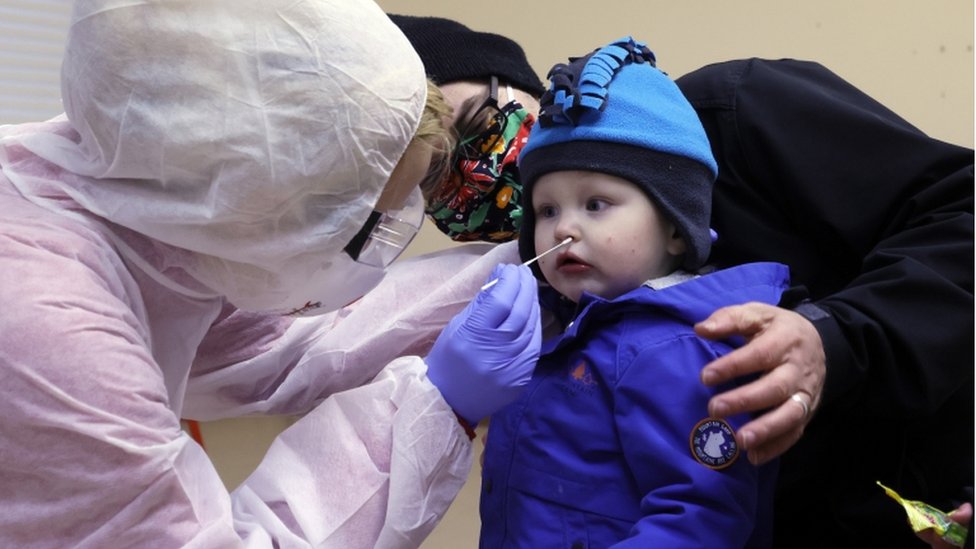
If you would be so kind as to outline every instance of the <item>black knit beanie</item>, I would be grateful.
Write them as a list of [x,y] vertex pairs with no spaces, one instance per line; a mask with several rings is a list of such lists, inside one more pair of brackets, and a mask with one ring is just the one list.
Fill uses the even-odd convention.
[[529,64],[522,48],[513,40],[497,34],[474,31],[458,22],[446,18],[413,16],[389,14],[390,19],[398,26],[408,39],[423,62],[428,76],[438,85],[468,79],[486,79],[494,75],[501,81],[528,92],[537,97],[542,95],[544,88],[538,76]]

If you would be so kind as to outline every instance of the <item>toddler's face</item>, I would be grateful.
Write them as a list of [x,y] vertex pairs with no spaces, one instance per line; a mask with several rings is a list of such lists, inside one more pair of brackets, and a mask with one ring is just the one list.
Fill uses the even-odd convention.
[[537,180],[531,193],[536,222],[534,240],[536,252],[546,250],[568,237],[572,237],[572,243],[539,260],[538,264],[547,281],[560,293],[577,303],[583,290],[610,300],[637,287],[647,280],[668,274],[678,265],[677,258],[684,253],[685,245],[670,222],[664,218],[646,194],[628,180],[607,174],[583,171],[548,172]]

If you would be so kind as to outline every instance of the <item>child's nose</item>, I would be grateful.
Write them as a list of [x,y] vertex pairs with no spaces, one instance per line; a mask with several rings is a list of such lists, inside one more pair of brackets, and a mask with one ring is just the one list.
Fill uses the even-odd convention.
[[554,241],[561,241],[568,237],[575,241],[579,240],[581,233],[581,226],[576,215],[563,213],[560,217],[558,222],[555,227],[554,236]]

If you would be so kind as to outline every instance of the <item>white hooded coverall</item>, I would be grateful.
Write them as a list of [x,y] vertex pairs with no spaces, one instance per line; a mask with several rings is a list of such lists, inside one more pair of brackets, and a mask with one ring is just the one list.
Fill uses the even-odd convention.
[[[473,246],[397,264],[375,291],[347,308],[324,316],[294,319],[238,309],[232,304],[294,288],[334,257],[360,228],[417,125],[426,94],[423,68],[405,38],[370,0],[83,0],[76,3],[62,71],[66,115],[40,123],[0,127],[0,477],[0,547],[417,547],[447,509],[470,469],[471,446],[449,406],[425,376],[424,355],[445,323],[469,301],[496,263],[518,261],[513,247]],[[277,438],[254,473],[229,495],[204,451],[180,428],[180,418],[209,420],[252,414],[307,414]]]

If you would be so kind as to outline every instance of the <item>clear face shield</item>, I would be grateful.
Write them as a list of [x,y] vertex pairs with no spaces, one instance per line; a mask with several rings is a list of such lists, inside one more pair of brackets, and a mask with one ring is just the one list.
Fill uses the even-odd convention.
[[339,256],[310,280],[308,288],[310,299],[305,300],[297,307],[280,312],[287,316],[311,316],[336,310],[356,301],[379,284],[385,274],[385,269],[396,260],[413,240],[421,228],[424,218],[423,198],[419,188],[414,188],[401,208],[385,212],[373,211],[364,225]]
[[363,227],[345,248],[344,252],[357,262],[372,267],[386,268],[395,261],[412,241],[418,232],[424,219],[423,199],[419,189],[414,189],[401,209],[389,212],[373,211]]

